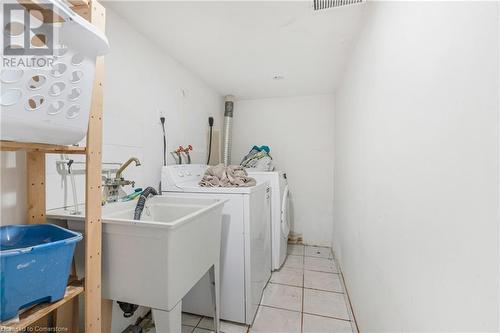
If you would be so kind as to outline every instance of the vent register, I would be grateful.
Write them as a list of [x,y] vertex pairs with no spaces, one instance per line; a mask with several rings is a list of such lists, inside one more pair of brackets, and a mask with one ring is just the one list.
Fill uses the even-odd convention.
[[357,4],[361,3],[365,0],[313,0],[313,8],[315,11],[334,8]]

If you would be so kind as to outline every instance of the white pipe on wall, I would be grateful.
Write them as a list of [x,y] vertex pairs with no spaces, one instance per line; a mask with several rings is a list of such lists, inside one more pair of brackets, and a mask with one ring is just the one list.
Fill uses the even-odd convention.
[[223,162],[225,166],[229,165],[231,162],[231,157],[232,135],[232,127],[234,107],[234,96],[229,95],[224,98],[225,104],[224,102],[225,107],[224,118],[224,127],[223,150]]

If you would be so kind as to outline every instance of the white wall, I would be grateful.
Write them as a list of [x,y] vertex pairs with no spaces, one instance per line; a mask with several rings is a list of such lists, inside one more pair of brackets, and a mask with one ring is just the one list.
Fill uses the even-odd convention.
[[[215,128],[220,128],[223,105],[222,97],[185,69],[149,40],[139,34],[120,17],[108,8],[107,13],[107,36],[110,42],[111,49],[105,60],[103,162],[123,162],[132,156],[138,157],[143,164],[139,167],[131,166],[123,173],[127,179],[135,180],[137,186],[153,186],[157,188],[160,180],[160,169],[163,162],[162,154],[163,144],[158,110],[164,111],[166,118],[168,152],[181,145],[194,145],[193,162],[203,162],[206,156],[208,117],[215,116]],[[24,223],[25,201],[25,158],[23,153],[2,153],[1,179],[2,207],[2,223]],[[61,207],[65,202],[72,203],[72,196],[70,190],[66,199],[63,191],[65,179],[56,172],[55,160],[60,159],[60,155],[47,155],[47,208]],[[84,199],[84,176],[77,176],[77,185],[79,192],[78,198],[81,203]],[[74,171],[83,170],[83,166],[74,165]],[[73,156],[76,160],[83,161],[83,157]],[[171,165],[175,161],[169,156],[168,161]]]
[[[193,144],[194,148],[193,161],[201,163],[206,159],[208,116],[215,117],[215,128],[220,128],[223,105],[222,97],[185,69],[149,40],[139,34],[120,17],[108,8],[107,13],[106,27],[111,49],[105,60],[103,162],[123,162],[132,156],[138,157],[143,165],[139,167],[130,166],[124,174],[127,179],[135,180],[138,187],[153,186],[157,189],[160,179],[160,169],[163,162],[162,154],[163,144],[158,109],[165,111],[169,152],[179,145]],[[2,201],[1,224],[25,223],[26,202],[25,157],[23,153],[1,153],[1,191]],[[55,160],[61,157],[57,155],[47,155],[47,209],[61,207],[65,201],[65,179],[56,172]],[[123,319],[121,311],[114,308],[113,331],[120,332],[132,321]],[[84,199],[84,176],[77,176],[78,198],[81,203]],[[67,203],[72,204],[71,189],[67,198]],[[74,171],[82,170],[82,166],[74,165]],[[173,159],[169,157],[168,163],[173,164]],[[78,161],[83,159],[74,156]]]
[[271,147],[271,154],[277,168],[286,171],[291,192],[292,208],[292,229],[294,233],[302,234],[305,242],[310,244],[329,245],[333,218],[333,174],[331,170],[333,165],[333,117],[334,99],[333,95],[317,95],[301,97],[248,100],[237,101],[235,105],[233,137],[232,162],[239,164],[243,156],[250,150],[253,145],[267,145]]
[[333,243],[344,273],[358,323],[362,332],[475,332],[498,331],[498,300],[499,125],[499,69],[498,2],[371,2],[366,25],[336,95],[335,138],[335,211]]

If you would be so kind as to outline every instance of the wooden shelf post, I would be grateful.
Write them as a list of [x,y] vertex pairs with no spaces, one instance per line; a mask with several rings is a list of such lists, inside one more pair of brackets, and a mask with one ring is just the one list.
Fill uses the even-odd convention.
[[[101,186],[102,142],[103,88],[104,64],[102,56],[96,60],[95,76],[87,136],[86,151],[86,169],[85,244],[85,328],[85,332],[103,332],[102,325],[108,327],[109,318],[105,318],[107,323],[103,324],[101,301],[101,264],[102,230],[101,207],[102,197]],[[102,31],[105,31],[105,8],[96,1],[91,0],[88,7],[84,6],[75,7],[74,10]]]
[[27,210],[27,220],[29,224],[36,224],[45,223],[46,203],[46,177],[45,152],[27,152],[26,156],[27,162]]
[[[21,321],[13,324],[0,325],[0,331],[22,330],[31,325],[50,326],[54,325],[67,328],[71,332],[78,333],[78,295],[83,292],[85,297],[84,308],[86,333],[109,333],[111,329],[112,300],[101,300],[101,263],[102,233],[101,204],[102,196],[101,185],[103,101],[103,86],[104,66],[103,57],[98,57],[96,62],[95,77],[93,88],[90,114],[86,142],[86,147],[69,146],[35,143],[28,143],[8,141],[0,141],[0,151],[23,151],[27,153],[27,222],[31,224],[46,223],[46,154],[52,153],[77,154],[86,154],[85,233],[85,272],[84,287],[71,285],[67,287],[65,297],[58,302],[38,304],[21,315]],[[70,0],[74,5],[73,10],[93,24],[103,32],[105,29],[105,8],[96,0]]]

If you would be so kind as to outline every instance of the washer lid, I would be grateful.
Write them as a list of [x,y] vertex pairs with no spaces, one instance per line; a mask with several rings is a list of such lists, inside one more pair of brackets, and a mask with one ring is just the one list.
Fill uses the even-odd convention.
[[255,186],[247,187],[203,187],[198,185],[198,181],[185,181],[187,182],[180,183],[175,186],[170,186],[162,191],[169,192],[179,192],[202,193],[214,193],[237,194],[246,194],[251,193],[256,190],[262,187],[267,185],[267,183],[262,183]]

